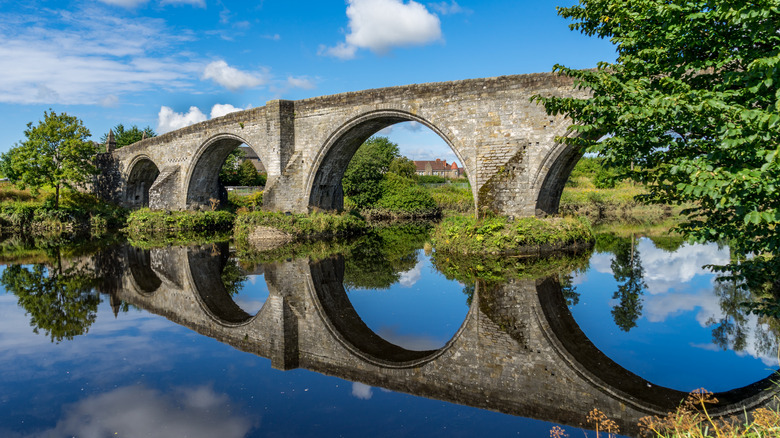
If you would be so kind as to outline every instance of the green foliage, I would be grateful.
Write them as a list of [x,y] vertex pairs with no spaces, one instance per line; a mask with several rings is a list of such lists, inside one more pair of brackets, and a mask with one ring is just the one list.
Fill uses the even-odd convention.
[[420,185],[431,184],[443,184],[447,182],[446,178],[440,176],[432,175],[418,175],[417,181]]
[[263,206],[263,191],[257,191],[249,195],[240,195],[232,192],[228,192],[228,209],[231,211],[244,213],[259,210]]
[[62,198],[60,208],[55,208],[54,194],[50,192],[41,193],[36,197],[25,191],[11,191],[10,195],[3,196],[7,191],[3,187],[0,191],[0,230],[16,232],[48,233],[52,232],[59,233],[67,231],[86,231],[91,230],[93,234],[100,233],[120,227],[124,222],[127,211],[120,207],[105,202],[90,194],[66,190],[62,191]]
[[345,258],[344,286],[347,290],[356,289],[386,289],[399,281],[401,274],[414,268],[418,262],[418,250],[423,247],[429,236],[430,226],[423,224],[407,224],[378,228],[357,240],[351,247]]
[[[125,129],[124,125],[120,123],[112,128],[116,144],[116,148],[127,146],[142,140],[145,134],[147,138],[156,137],[156,133],[152,128],[148,126],[142,129],[135,125],[128,129]],[[108,133],[101,135],[100,142],[104,146],[108,139]]]
[[[596,70],[575,70],[558,65],[555,70],[574,78],[577,85],[591,90],[591,96],[585,99],[535,96],[535,100],[544,104],[549,114],[566,114],[576,123],[571,127],[578,135],[561,139],[577,147],[598,149],[609,166],[627,168],[637,165],[626,175],[648,185],[649,192],[643,200],[677,204],[689,203],[686,222],[679,227],[688,237],[700,241],[730,240],[739,253],[777,253],[780,248],[780,199],[777,182],[780,178],[780,75],[780,35],[777,30],[780,19],[780,6],[776,0],[730,1],[581,0],[578,5],[558,9],[559,14],[574,21],[570,27],[587,35],[610,39],[618,47],[616,63],[601,63]],[[598,138],[607,133],[612,134],[598,143]]]
[[414,215],[436,215],[438,211],[436,203],[429,193],[424,189],[420,187],[411,179],[406,178],[393,173],[388,173],[381,182],[380,188],[382,195],[376,204],[379,208],[387,210],[395,213],[402,212]]
[[94,274],[86,269],[73,266],[65,270],[58,262],[56,266],[47,267],[42,264],[36,264],[30,269],[20,265],[9,265],[0,276],[0,282],[7,291],[17,296],[19,306],[25,309],[30,318],[30,323],[35,334],[42,330],[50,337],[52,342],[59,342],[86,333],[91,324],[95,321],[100,298],[91,288],[97,283]]
[[147,235],[153,236],[157,234],[174,233],[186,231],[214,231],[227,230],[232,227],[235,215],[225,210],[215,211],[203,211],[199,212],[191,211],[153,211],[145,208],[131,212],[127,219],[127,224],[123,231],[127,232],[131,238],[140,239]]
[[393,159],[389,167],[389,172],[408,179],[417,179],[416,171],[416,167],[413,160],[403,156],[400,156]]
[[611,268],[615,279],[618,283],[618,289],[613,294],[613,300],[617,300],[611,312],[615,323],[620,329],[626,332],[636,326],[636,322],[641,315],[642,307],[641,297],[647,287],[644,281],[644,271],[635,239],[631,237],[630,239],[618,239],[612,250],[614,256],[611,263]]
[[363,143],[352,158],[342,179],[342,184],[345,196],[349,197],[352,203],[358,208],[368,208],[375,205],[382,195],[381,183],[391,164],[395,158],[399,157],[398,145],[389,141],[387,137],[371,137]]
[[594,239],[588,222],[582,219],[564,218],[538,219],[534,218],[523,218],[513,221],[501,216],[490,216],[477,220],[470,216],[449,216],[436,225],[433,235],[433,242],[437,251],[471,254],[515,254],[522,253],[537,254],[555,249],[564,250],[568,248],[577,249],[589,245]]
[[239,148],[236,148],[230,152],[226,158],[220,170],[219,179],[222,184],[226,186],[236,186],[240,185],[240,176],[239,171],[242,161],[244,161],[246,155],[244,151]]
[[470,188],[466,187],[461,187],[451,184],[446,184],[435,187],[427,188],[428,192],[438,207],[445,212],[462,213],[473,212],[475,208],[473,194]]
[[290,234],[297,240],[326,238],[345,237],[363,234],[367,228],[366,222],[361,217],[348,213],[337,214],[316,212],[309,214],[294,214],[275,212],[254,211],[256,212],[239,214],[236,218],[234,232],[237,239],[246,239],[251,232],[258,226],[272,227]]
[[60,188],[64,186],[71,188],[75,185],[88,182],[97,171],[91,161],[96,151],[92,142],[88,140],[90,133],[78,118],[62,113],[58,115],[52,110],[44,113],[44,119],[35,126],[30,122],[24,132],[26,140],[16,146],[0,157],[2,172],[20,188],[30,187],[35,195],[40,187],[49,186],[55,188],[54,209],[58,208]]
[[253,164],[249,160],[245,160],[240,164],[237,172],[238,174],[238,185],[243,186],[264,186],[266,179],[264,175],[259,174]]

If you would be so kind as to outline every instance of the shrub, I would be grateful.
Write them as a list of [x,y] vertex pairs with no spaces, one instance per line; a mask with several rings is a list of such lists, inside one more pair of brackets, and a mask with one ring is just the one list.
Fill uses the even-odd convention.
[[430,184],[443,184],[447,182],[447,181],[444,177],[432,175],[419,175],[417,181],[417,183],[421,185]]
[[416,185],[412,179],[402,177],[393,173],[387,173],[381,184],[382,195],[377,204],[378,207],[394,212],[399,212],[425,214],[437,211],[436,202],[426,190]]

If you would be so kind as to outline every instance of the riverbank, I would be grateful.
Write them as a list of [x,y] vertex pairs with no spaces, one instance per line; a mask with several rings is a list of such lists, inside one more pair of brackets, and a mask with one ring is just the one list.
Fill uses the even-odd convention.
[[593,246],[594,238],[590,225],[587,220],[570,218],[521,218],[513,220],[502,216],[495,216],[477,219],[472,216],[449,216],[436,225],[432,237],[433,244],[437,251],[463,254],[548,255],[555,252],[580,252]]
[[29,191],[16,189],[10,183],[0,183],[0,233],[29,234],[41,235],[69,233],[84,234],[104,234],[123,226],[127,217],[127,210],[105,202],[90,194],[67,190],[62,190],[59,208],[55,208],[53,193],[47,189],[35,194]]

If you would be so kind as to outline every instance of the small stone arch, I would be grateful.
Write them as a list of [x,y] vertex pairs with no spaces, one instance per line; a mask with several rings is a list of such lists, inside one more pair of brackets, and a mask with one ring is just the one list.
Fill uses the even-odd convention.
[[149,207],[150,193],[150,189],[160,172],[158,167],[147,155],[142,155],[135,158],[129,166],[130,170],[125,188],[124,205],[130,208],[138,208]]
[[126,250],[128,267],[130,275],[131,285],[138,294],[145,296],[149,296],[156,292],[162,284],[161,280],[154,271],[151,266],[151,252],[148,250],[127,246]]
[[186,205],[188,209],[210,208],[212,199],[218,200],[223,205],[227,199],[227,194],[219,182],[219,172],[222,165],[231,151],[243,144],[255,151],[261,162],[266,163],[264,154],[241,137],[234,134],[223,133],[211,137],[200,146],[192,161],[195,164],[191,166],[185,179]]
[[343,208],[343,189],[341,183],[342,178],[350,161],[360,146],[369,138],[381,130],[392,125],[403,122],[417,122],[430,129],[442,138],[450,147],[462,164],[465,169],[473,190],[475,190],[476,185],[473,179],[476,174],[460,151],[455,145],[450,134],[427,119],[405,111],[393,109],[384,109],[365,113],[352,119],[341,126],[328,137],[316,157],[307,178],[306,191],[309,209],[315,208],[327,210],[339,210]]

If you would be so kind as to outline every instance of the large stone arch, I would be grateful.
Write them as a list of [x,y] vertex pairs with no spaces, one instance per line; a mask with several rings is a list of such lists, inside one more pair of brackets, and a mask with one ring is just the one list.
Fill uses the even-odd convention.
[[332,337],[350,353],[364,361],[383,368],[408,368],[417,367],[434,360],[452,348],[460,338],[468,322],[473,318],[472,314],[478,306],[472,304],[462,324],[448,342],[437,350],[412,350],[393,344],[372,331],[362,320],[350,301],[343,284],[344,268],[344,260],[341,255],[310,264],[311,275],[308,279],[309,285],[306,289],[311,293],[311,300],[322,322]]
[[[619,400],[624,404],[649,414],[664,415],[678,407],[688,394],[681,391],[657,385],[635,374],[616,363],[593,345],[577,324],[568,308],[557,280],[553,277],[537,282],[537,294],[540,306],[536,317],[542,322],[543,333],[559,358],[593,386]],[[708,412],[717,416],[737,415],[762,405],[777,396],[776,373],[772,372],[764,379],[743,387],[715,393],[719,403],[708,408]]]
[[146,155],[138,155],[130,164],[125,190],[123,204],[129,208],[149,207],[150,192],[149,190],[160,173],[159,168],[151,158]]
[[328,210],[338,210],[343,208],[343,189],[341,183],[342,178],[350,161],[358,149],[367,139],[381,130],[392,125],[403,122],[417,122],[425,126],[437,134],[447,143],[463,165],[473,189],[477,186],[473,179],[476,172],[470,168],[468,162],[454,142],[452,134],[438,127],[431,121],[409,112],[395,109],[382,109],[367,112],[351,119],[342,125],[330,135],[320,149],[317,154],[306,181],[306,192],[309,208],[316,208]]
[[186,192],[186,207],[190,209],[211,208],[211,199],[218,200],[222,205],[226,200],[226,193],[219,183],[219,172],[222,165],[231,151],[243,144],[253,149],[263,163],[267,163],[264,151],[260,150],[238,135],[227,133],[223,133],[212,136],[199,147],[192,160],[193,165],[189,169],[185,177],[184,188]]
[[225,243],[213,244],[211,248],[188,248],[187,256],[189,284],[192,286],[194,295],[202,310],[213,322],[226,327],[237,327],[246,325],[252,322],[262,313],[262,308],[254,315],[249,314],[236,303],[226,289],[221,275],[229,260],[229,244]]

